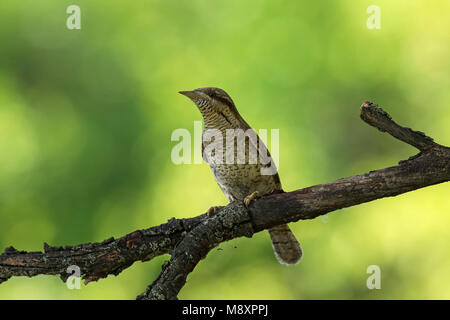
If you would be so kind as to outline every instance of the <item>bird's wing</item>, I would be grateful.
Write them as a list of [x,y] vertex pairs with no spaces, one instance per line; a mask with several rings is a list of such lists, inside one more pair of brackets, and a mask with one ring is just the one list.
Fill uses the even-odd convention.
[[[250,128],[253,131],[257,138],[257,146],[254,140],[248,138],[249,144],[250,142],[249,148],[255,148],[257,151],[258,158],[258,162],[264,169],[265,167],[267,175],[271,177],[278,190],[276,191],[281,191],[282,189],[281,183],[276,165],[274,162],[268,149],[260,137],[256,133],[256,131]],[[267,161],[261,162],[261,152],[263,155],[263,159]],[[248,159],[245,160],[248,161]]]

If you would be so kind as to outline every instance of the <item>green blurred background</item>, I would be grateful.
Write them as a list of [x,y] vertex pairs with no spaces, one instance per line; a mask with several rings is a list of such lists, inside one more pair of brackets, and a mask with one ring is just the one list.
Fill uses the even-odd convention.
[[[449,39],[449,1],[278,1],[199,0],[181,1],[61,1],[2,0],[0,4],[0,250],[11,245],[21,250],[41,250],[44,240],[52,245],[70,245],[106,239],[165,222],[171,217],[192,217],[227,202],[206,165],[176,165],[171,162],[171,133],[178,128],[193,129],[193,121],[202,119],[194,104],[176,92],[209,85],[224,88],[233,98],[243,117],[255,128],[280,129],[280,153],[279,172],[285,191],[293,190],[392,165],[416,153],[413,148],[371,128],[359,119],[359,107],[365,99],[379,104],[401,124],[426,132],[441,144],[450,145]],[[223,244],[200,263],[181,292],[181,299],[435,299],[450,298],[450,200],[448,183],[342,210],[321,218],[291,225],[304,247],[303,262],[293,267],[280,266],[274,257],[267,232]],[[56,277],[14,278],[0,285],[0,299],[134,299],[158,274],[167,255],[146,263],[138,262],[117,277],[112,276],[72,291]],[[73,3],[81,7],[81,30],[66,29],[66,8]],[[381,269],[381,290],[367,290],[367,266],[378,265]],[[381,8],[381,30],[367,29],[367,6],[374,4]]]

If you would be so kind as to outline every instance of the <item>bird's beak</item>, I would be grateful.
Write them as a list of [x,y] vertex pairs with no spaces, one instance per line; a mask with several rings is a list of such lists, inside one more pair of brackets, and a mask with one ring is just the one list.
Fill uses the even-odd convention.
[[186,96],[191,99],[193,99],[199,96],[197,92],[196,93],[194,89],[193,91],[179,91],[179,93]]
[[210,98],[208,95],[201,91],[197,89],[190,91],[179,91],[179,93],[186,96],[195,102],[195,100],[209,100]]

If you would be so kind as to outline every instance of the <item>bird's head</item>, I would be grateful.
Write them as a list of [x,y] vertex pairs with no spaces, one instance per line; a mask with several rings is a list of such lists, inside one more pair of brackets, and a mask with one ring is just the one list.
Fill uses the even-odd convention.
[[180,91],[179,93],[184,95],[191,99],[195,103],[199,109],[203,116],[210,114],[221,114],[226,117],[239,115],[233,101],[229,95],[223,90],[219,88],[211,87],[207,87],[205,88],[200,88],[190,91]]
[[191,99],[198,107],[202,111],[211,111],[209,112],[218,111],[224,111],[229,108],[235,109],[234,103],[229,95],[223,90],[219,88],[209,87],[204,88],[200,88],[190,91],[180,91],[179,93],[184,95]]

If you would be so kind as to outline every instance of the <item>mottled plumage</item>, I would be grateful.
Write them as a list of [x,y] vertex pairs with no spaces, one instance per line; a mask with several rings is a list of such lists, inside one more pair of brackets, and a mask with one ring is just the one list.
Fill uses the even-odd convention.
[[[228,94],[221,89],[209,87],[196,89],[192,91],[185,91],[179,92],[190,98],[198,107],[203,117],[204,125],[202,150],[211,152],[204,152],[205,161],[208,162],[215,179],[229,201],[250,199],[249,196],[257,192],[259,196],[282,190],[281,183],[274,164],[263,142],[239,114],[234,103]],[[276,256],[281,263],[288,264],[296,264],[301,257],[302,253],[299,243],[286,224],[269,230]],[[251,137],[245,139],[245,159],[238,163],[238,139],[233,138],[227,139],[227,129],[232,132],[245,132]],[[275,168],[274,174],[266,175],[261,174],[261,169],[271,167]],[[268,154],[269,163],[260,160],[258,146],[262,152]],[[210,135],[219,132],[224,140],[210,137]],[[217,147],[222,147],[223,142],[223,153],[215,152]],[[234,144],[234,148],[227,147],[227,141]],[[235,161],[227,163],[227,156]],[[252,154],[250,150],[256,152]]]

